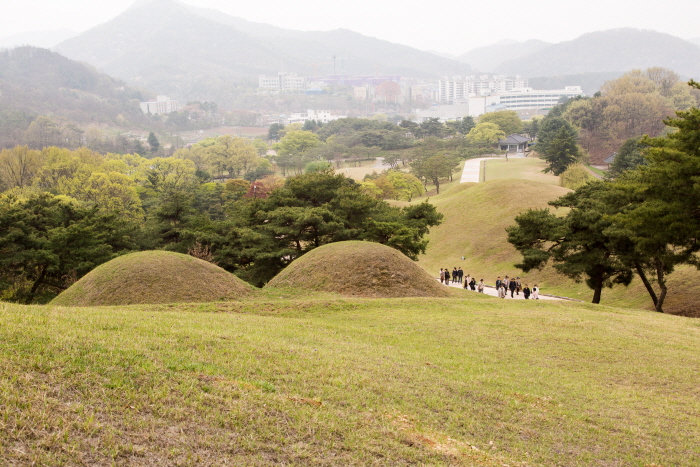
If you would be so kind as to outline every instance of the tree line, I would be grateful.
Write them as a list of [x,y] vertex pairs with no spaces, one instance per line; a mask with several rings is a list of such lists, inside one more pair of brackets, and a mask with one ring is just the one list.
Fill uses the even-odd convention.
[[[426,248],[425,235],[430,227],[440,223],[441,218],[432,205],[424,203],[400,209],[365,193],[359,183],[326,169],[315,170],[285,179],[268,176],[251,182],[240,177],[260,169],[264,160],[250,141],[239,138],[223,137],[198,148],[202,165],[198,168],[194,160],[182,156],[146,158],[135,154],[100,154],[85,148],[74,150],[52,147],[37,151],[22,146],[0,151],[0,281],[0,299],[27,303],[47,301],[98,265],[118,255],[133,251],[159,249],[188,253],[211,261],[255,285],[263,285],[290,262],[314,248],[329,242],[348,240],[376,241],[396,248],[414,259]],[[227,177],[216,182],[204,169],[223,170]]]

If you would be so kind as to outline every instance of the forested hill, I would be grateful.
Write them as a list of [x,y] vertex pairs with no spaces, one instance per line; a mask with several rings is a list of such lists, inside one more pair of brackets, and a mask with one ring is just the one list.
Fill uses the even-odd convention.
[[109,74],[185,100],[214,100],[225,107],[234,87],[241,84],[257,87],[258,75],[287,71],[306,76],[333,74],[336,56],[336,72],[350,74],[396,74],[426,78],[472,71],[469,65],[405,46],[391,43],[345,30],[322,32],[301,32],[252,23],[211,10],[196,9],[173,0],[153,0],[137,4],[112,20],[58,45],[55,49],[68,57],[90,63]]
[[659,66],[671,69],[685,77],[700,77],[700,47],[690,42],[671,35],[648,30],[640,30],[628,28],[623,28],[585,34],[574,40],[558,43],[522,57],[501,63],[495,71],[511,74],[517,73],[527,77],[569,75],[592,72],[621,72],[633,69],[642,69]]
[[13,49],[0,51],[0,118],[5,124],[11,113],[16,118],[20,115],[31,117],[38,115],[49,115],[63,117],[76,123],[91,122],[114,122],[117,118],[138,122],[145,119],[137,103],[144,98],[140,92],[109,76],[98,72],[92,67],[69,59],[46,49],[24,46]]

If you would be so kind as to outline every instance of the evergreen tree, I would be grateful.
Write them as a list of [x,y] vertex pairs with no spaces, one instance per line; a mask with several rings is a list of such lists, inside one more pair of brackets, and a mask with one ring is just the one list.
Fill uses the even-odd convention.
[[155,153],[159,150],[160,146],[160,142],[156,136],[153,132],[150,132],[147,141],[149,145],[151,153]]
[[539,132],[540,136],[536,146],[536,150],[549,165],[544,172],[551,172],[555,175],[559,175],[564,172],[569,165],[577,161],[580,157],[580,150],[578,146],[578,133],[575,128],[563,119],[559,118],[555,118],[544,122]]

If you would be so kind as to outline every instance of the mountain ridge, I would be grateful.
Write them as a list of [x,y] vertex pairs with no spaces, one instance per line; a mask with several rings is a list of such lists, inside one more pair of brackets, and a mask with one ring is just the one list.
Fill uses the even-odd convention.
[[618,28],[609,30],[587,33],[573,40],[558,43],[522,58],[510,60],[500,64],[496,71],[509,74],[520,74],[526,76],[546,76],[569,75],[594,72],[618,72],[622,70],[641,69],[657,66],[669,68],[684,76],[700,76],[700,47],[687,41],[672,35],[649,30],[629,28]]

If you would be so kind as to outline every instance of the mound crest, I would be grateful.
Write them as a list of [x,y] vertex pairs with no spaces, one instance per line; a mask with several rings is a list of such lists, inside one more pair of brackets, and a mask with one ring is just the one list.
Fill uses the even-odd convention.
[[311,251],[293,262],[266,285],[266,288],[284,287],[301,288],[318,291],[333,292],[348,296],[379,298],[404,297],[445,297],[451,295],[448,288],[440,284],[414,262],[398,251],[382,244],[360,241],[345,241],[325,245]]
[[147,251],[120,256],[96,268],[55,298],[50,304],[64,306],[85,306],[204,302],[239,299],[254,292],[254,288],[232,274],[215,265],[191,256],[177,253],[161,251]]

